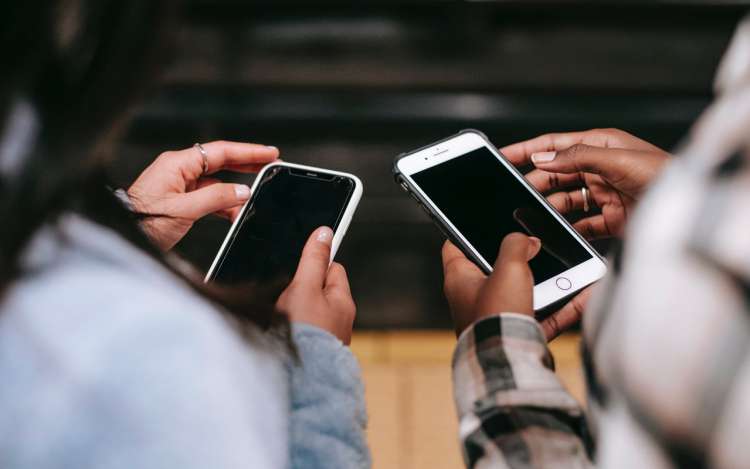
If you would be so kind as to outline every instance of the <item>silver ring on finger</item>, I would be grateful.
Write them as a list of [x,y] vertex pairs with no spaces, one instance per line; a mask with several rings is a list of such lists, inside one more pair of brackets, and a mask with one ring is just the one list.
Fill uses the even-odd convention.
[[194,146],[199,152],[202,158],[203,167],[202,168],[202,176],[204,176],[208,174],[209,168],[208,156],[207,152],[203,146],[199,143],[195,143]]
[[582,187],[581,190],[583,202],[583,210],[586,214],[590,211],[591,207],[590,194],[590,190],[586,187]]

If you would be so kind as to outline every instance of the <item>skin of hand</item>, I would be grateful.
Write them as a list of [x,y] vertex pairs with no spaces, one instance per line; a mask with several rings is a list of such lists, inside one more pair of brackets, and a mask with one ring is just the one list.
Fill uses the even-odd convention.
[[348,346],[351,342],[353,325],[356,314],[356,306],[352,297],[346,271],[340,263],[330,263],[331,247],[333,232],[329,227],[320,227],[313,232],[304,247],[296,273],[290,284],[280,297],[276,306],[277,310],[287,315],[291,321],[313,325],[331,333]]
[[519,233],[511,233],[505,237],[502,243],[491,275],[487,276],[456,247],[449,240],[445,243],[442,252],[444,272],[444,291],[452,313],[457,336],[461,334],[468,326],[481,319],[498,313],[509,312],[524,314],[533,317],[533,295],[534,281],[528,262],[537,255],[541,247],[541,240]]
[[[595,129],[582,132],[549,134],[502,148],[502,152],[514,166],[523,167],[530,165],[536,167],[525,175],[528,181],[563,215],[582,210],[584,205],[581,187],[588,187],[594,203],[601,212],[582,218],[573,224],[574,228],[588,239],[595,239],[621,236],[630,214],[641,195],[670,159],[671,155],[663,150],[626,132],[616,129]],[[549,341],[578,322],[583,315],[592,290],[591,286],[583,290],[564,306],[544,320],[541,325]]]
[[669,153],[649,143],[623,131],[615,129],[596,129],[582,132],[549,134],[502,148],[502,152],[514,166],[522,167],[532,164],[536,167],[525,175],[527,179],[563,215],[583,210],[584,202],[581,187],[588,187],[594,203],[601,211],[583,218],[573,224],[574,228],[589,239],[595,239],[622,236],[626,222],[637,201],[651,182],[661,171],[670,158]]
[[242,206],[250,198],[250,189],[247,185],[226,183],[207,176],[222,170],[244,173],[256,173],[265,165],[278,159],[280,151],[275,147],[246,143],[216,141],[202,145],[208,156],[208,171],[204,174],[203,157],[197,148],[165,152],[158,156],[154,162],[143,171],[127,192],[136,211],[142,214],[154,214],[141,222],[142,227],[151,240],[164,251],[169,250],[182,239],[196,221],[206,215],[213,214],[229,219],[234,219]]

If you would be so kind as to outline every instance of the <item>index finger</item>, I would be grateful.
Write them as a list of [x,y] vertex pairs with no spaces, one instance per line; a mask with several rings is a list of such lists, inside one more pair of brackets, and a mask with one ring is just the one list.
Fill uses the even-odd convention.
[[184,169],[195,179],[205,175],[215,173],[223,169],[242,170],[246,167],[250,171],[276,160],[279,156],[279,151],[276,147],[257,144],[225,141],[215,141],[200,145],[205,149],[208,165],[208,170],[204,175],[203,168],[203,156],[198,148],[191,148],[174,152],[173,158],[177,161],[181,161],[184,165]]
[[532,164],[531,159],[531,155],[538,152],[553,151],[561,151],[579,143],[583,143],[586,139],[588,132],[572,132],[570,133],[552,133],[543,135],[532,139],[507,146],[500,149],[501,153],[515,166],[524,166]]
[[507,146],[500,150],[514,166],[523,166],[531,164],[531,155],[538,152],[560,151],[565,150],[577,144],[585,144],[591,146],[606,148],[616,148],[665,153],[663,150],[645,141],[625,132],[615,129],[589,129],[591,130],[563,133],[552,133],[540,136],[533,139]]
[[279,156],[279,151],[277,147],[248,143],[221,141],[206,143],[203,146],[208,155],[209,168],[208,173],[215,172],[225,168],[252,165],[265,164],[276,160]]
[[445,241],[442,250],[442,256],[444,272],[444,276],[447,277],[457,269],[468,269],[467,273],[484,277],[483,272],[471,261],[465,256],[463,252],[450,241]]

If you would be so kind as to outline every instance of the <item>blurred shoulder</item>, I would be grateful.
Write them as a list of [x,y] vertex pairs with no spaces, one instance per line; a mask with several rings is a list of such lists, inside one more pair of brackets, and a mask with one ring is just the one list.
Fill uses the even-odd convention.
[[[21,462],[45,453],[72,458],[69,467],[79,466],[78,453],[70,450],[80,441],[97,441],[85,453],[95,460],[105,460],[116,454],[131,460],[135,444],[138,459],[172,461],[171,466],[205,467],[211,461],[246,461],[253,467],[279,467],[286,454],[287,384],[279,352],[259,341],[245,341],[213,306],[158,263],[113,233],[84,220],[74,220],[58,233],[47,233],[33,242],[28,274],[8,291],[0,310],[0,422],[22,421],[31,434],[21,431],[8,435],[0,445],[0,452]],[[263,433],[273,441],[262,448]]]
[[[76,216],[63,217],[58,229],[48,229],[38,235],[29,247],[27,273],[9,292],[0,308],[0,335],[3,329],[20,329],[34,333],[37,344],[58,348],[58,356],[76,357],[95,356],[104,349],[111,349],[114,344],[132,348],[177,346],[179,352],[188,355],[208,352],[229,355],[263,354],[262,347],[252,347],[240,338],[214,305],[199,296],[184,282],[155,260],[113,232]],[[235,357],[227,363],[236,363]]]

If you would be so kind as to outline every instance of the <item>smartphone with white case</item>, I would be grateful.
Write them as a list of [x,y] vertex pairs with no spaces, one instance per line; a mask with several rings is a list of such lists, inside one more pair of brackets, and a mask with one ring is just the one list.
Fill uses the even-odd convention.
[[311,233],[320,226],[328,226],[334,230],[331,253],[332,261],[345,235],[363,192],[361,180],[352,174],[284,162],[277,162],[265,166],[256,178],[251,190],[251,197],[238,214],[208,272],[205,281],[215,281],[226,284],[236,284],[271,281],[290,281],[296,271],[303,247]]
[[596,250],[527,182],[523,176],[490,142],[480,131],[466,130],[451,137],[397,157],[394,166],[395,181],[415,199],[450,240],[486,274],[491,273],[503,238],[511,232],[522,232],[540,238],[543,247],[530,264],[535,281],[534,294],[534,309],[539,310],[578,291],[602,277],[606,271],[606,263]]

